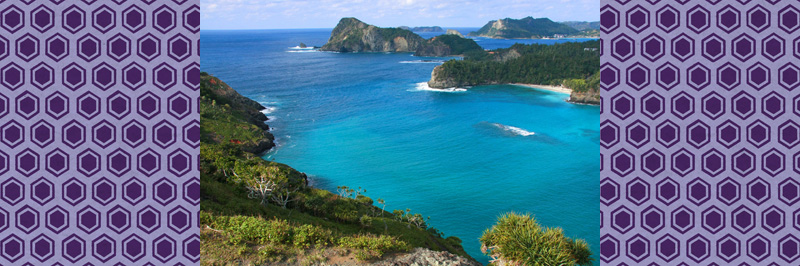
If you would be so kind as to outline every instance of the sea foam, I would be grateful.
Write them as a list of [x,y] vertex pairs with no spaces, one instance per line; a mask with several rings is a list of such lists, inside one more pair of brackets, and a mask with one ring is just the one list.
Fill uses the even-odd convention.
[[434,88],[429,87],[427,82],[419,82],[421,83],[416,83],[415,89],[408,91],[423,91],[444,92],[466,92],[467,90],[468,89],[462,88],[446,88],[442,89]]
[[422,64],[431,63],[440,64],[445,62],[442,60],[411,60],[409,61],[401,61],[398,63],[411,64]]
[[531,136],[535,134],[535,132],[528,131],[524,129],[517,127],[495,123],[491,124],[506,131],[520,136]]

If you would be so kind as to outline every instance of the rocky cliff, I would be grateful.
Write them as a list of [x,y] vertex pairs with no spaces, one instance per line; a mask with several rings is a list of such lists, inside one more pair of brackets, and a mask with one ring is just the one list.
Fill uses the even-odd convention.
[[394,28],[382,28],[367,24],[355,18],[342,18],[333,30],[327,43],[321,47],[321,51],[348,52],[415,52],[420,45],[426,41],[423,38],[406,29]]
[[464,37],[459,31],[452,29],[448,29],[446,32],[447,35],[455,35],[463,38]]
[[574,91],[570,94],[570,98],[568,101],[570,102],[583,104],[598,105],[600,104],[600,95],[599,90],[595,89],[591,89],[584,92],[578,92]]

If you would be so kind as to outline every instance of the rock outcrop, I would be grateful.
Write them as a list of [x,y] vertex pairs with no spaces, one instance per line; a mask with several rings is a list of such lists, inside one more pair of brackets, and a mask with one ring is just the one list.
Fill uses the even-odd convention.
[[447,35],[454,35],[464,38],[464,34],[463,36],[459,31],[452,29],[448,29],[446,32]]
[[490,21],[479,30],[468,34],[470,36],[511,39],[520,38],[526,39],[531,38],[560,37],[579,33],[579,31],[565,24],[554,22],[547,18],[537,18],[528,17],[521,19],[514,19],[508,18]]
[[445,251],[434,251],[422,248],[416,248],[410,253],[397,256],[373,263],[372,266],[481,266],[481,264],[453,254]]
[[333,30],[327,43],[321,47],[321,51],[348,52],[415,52],[420,45],[426,41],[423,38],[408,30],[397,28],[382,28],[367,24],[355,18],[342,18]]
[[600,105],[600,97],[599,90],[595,89],[591,89],[584,92],[579,92],[573,91],[570,95],[569,102],[577,103],[581,104]]

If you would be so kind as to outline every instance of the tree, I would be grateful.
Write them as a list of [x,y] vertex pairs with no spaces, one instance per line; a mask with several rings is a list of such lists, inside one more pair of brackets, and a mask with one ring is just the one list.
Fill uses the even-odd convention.
[[534,218],[529,215],[523,215],[511,212],[501,216],[496,224],[484,232],[480,239],[482,243],[482,251],[493,258],[493,262],[501,262],[499,264],[512,265],[547,266],[554,265],[588,265],[592,263],[591,252],[586,241],[579,239],[574,240],[564,236],[562,228],[544,228],[539,225]]

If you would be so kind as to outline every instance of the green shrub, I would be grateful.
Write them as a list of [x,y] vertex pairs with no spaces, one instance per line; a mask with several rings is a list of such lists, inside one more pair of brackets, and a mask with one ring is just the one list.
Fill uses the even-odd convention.
[[511,212],[503,215],[494,226],[484,232],[480,239],[482,243],[484,252],[489,255],[505,261],[525,265],[537,266],[558,265],[587,265],[591,263],[591,252],[584,240],[575,240],[565,237],[561,228],[544,228],[539,225],[534,218],[529,215],[522,215]]

